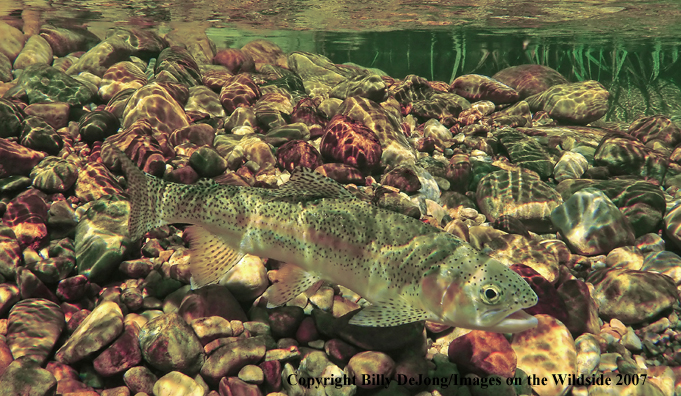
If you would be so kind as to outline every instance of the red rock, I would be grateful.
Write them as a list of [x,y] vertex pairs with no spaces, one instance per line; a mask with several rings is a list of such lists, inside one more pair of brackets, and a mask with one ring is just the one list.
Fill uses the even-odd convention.
[[107,138],[102,145],[102,162],[110,169],[117,169],[119,165],[118,160],[113,149],[115,147],[125,152],[128,157],[147,173],[157,176],[162,176],[165,171],[165,159],[174,156],[174,152],[168,144],[167,134],[158,131],[146,120],[139,120],[121,132]]
[[351,184],[364,185],[364,177],[358,169],[349,165],[336,163],[327,163],[316,168],[315,171],[336,181],[342,184]]
[[422,185],[414,169],[409,166],[400,166],[385,174],[381,180],[381,184],[391,186],[397,188],[406,193],[413,193],[421,189]]
[[45,201],[46,195],[38,190],[34,189],[29,189],[19,195],[10,202],[2,218],[4,223],[8,226],[12,228],[18,240],[23,246],[27,246],[39,241],[47,236],[47,230],[46,226],[48,210],[49,209]]
[[382,149],[380,141],[374,132],[363,124],[355,121],[346,116],[338,114],[332,118],[326,126],[324,134],[320,143],[320,150],[322,155],[330,161],[339,162],[364,170],[370,171],[380,164]]
[[213,58],[213,63],[225,66],[231,73],[236,74],[243,72],[255,72],[255,63],[253,59],[249,54],[244,52],[239,49],[228,48],[218,51]]
[[457,365],[462,372],[472,373],[484,378],[489,375],[496,375],[506,378],[510,378],[514,376],[517,365],[517,358],[510,344],[503,334],[493,333],[478,330],[474,330],[469,333],[453,340],[450,344],[448,351],[449,360]]
[[559,73],[555,70],[547,66],[532,64],[509,67],[502,70],[492,76],[492,78],[505,84],[516,90],[519,94],[520,100],[533,95],[544,91],[554,85],[567,83],[568,81]]
[[567,308],[567,314],[568,318],[565,324],[575,338],[582,334],[587,333],[598,334],[600,327],[598,317],[598,308],[596,303],[591,296],[588,286],[584,281],[577,279],[572,279],[561,283],[557,290]]
[[7,367],[11,364],[14,359],[12,355],[11,351],[4,339],[0,339],[0,377]]
[[64,279],[59,282],[56,293],[59,298],[68,302],[74,302],[79,300],[85,296],[89,282],[86,276],[82,275],[77,275]]
[[46,369],[54,376],[57,381],[60,381],[66,379],[71,379],[78,380],[78,372],[73,368],[63,363],[55,361],[51,361],[47,363]]
[[539,302],[534,306],[524,310],[531,315],[544,314],[552,316],[565,324],[569,319],[565,303],[560,295],[552,284],[533,269],[528,266],[521,264],[513,264],[510,268],[522,276],[538,296]]
[[291,123],[302,122],[309,126],[314,125],[324,125],[324,122],[317,112],[317,107],[311,98],[303,97],[295,106],[291,115]]
[[239,320],[243,322],[248,320],[237,300],[231,294],[226,287],[218,285],[210,285],[193,291],[184,298],[179,308],[178,313],[188,323],[195,319],[212,316],[219,316],[229,320]]
[[35,116],[40,117],[56,130],[67,126],[68,122],[70,107],[69,103],[57,102],[52,103],[36,103],[28,106],[23,110],[27,116]]
[[189,142],[197,146],[207,145],[212,146],[215,135],[215,129],[211,126],[207,124],[193,124],[186,127],[175,130],[170,135],[168,139],[168,143],[173,146],[177,146],[183,143]]
[[681,140],[681,128],[674,124],[671,119],[663,115],[655,115],[648,117],[641,117],[636,120],[629,126],[628,133],[643,142],[644,144],[654,140],[662,142],[666,146],[671,148],[676,146]]
[[260,39],[258,40],[254,40],[248,43],[241,48],[241,51],[252,58],[255,63],[255,68],[258,72],[265,64],[269,64],[286,68],[288,68],[287,56],[279,46],[268,40]]
[[237,75],[230,78],[222,88],[220,92],[220,100],[227,114],[232,114],[236,108],[244,106],[252,106],[261,95],[260,89],[251,78],[245,75]]
[[134,324],[126,324],[123,333],[106,349],[93,361],[94,367],[97,373],[106,377],[121,373],[135,366],[141,362],[142,358],[138,340],[139,332],[139,327]]
[[259,364],[258,366],[262,369],[264,376],[264,385],[267,390],[274,392],[281,390],[281,363],[276,360],[272,361],[267,361]]
[[202,81],[205,86],[215,91],[218,91],[229,82],[233,74],[226,70],[220,70],[208,69],[202,73]]
[[0,179],[12,175],[28,175],[30,172],[46,155],[45,153],[27,148],[6,139],[0,139]]
[[294,140],[286,143],[277,149],[277,162],[280,167],[291,172],[297,167],[305,167],[313,170],[322,165],[321,155],[318,150],[308,143],[301,140]]
[[345,341],[335,338],[333,338],[325,343],[324,349],[330,360],[334,363],[340,366],[346,365],[353,356],[359,353],[359,349],[356,347],[345,342]]
[[219,392],[220,396],[261,396],[263,395],[258,386],[253,384],[249,384],[235,377],[223,377],[219,384]]
[[295,337],[298,342],[303,345],[306,345],[310,342],[319,339],[319,334],[316,328],[313,317],[305,317],[297,329]]
[[458,76],[452,83],[450,87],[450,92],[456,93],[464,98],[472,101],[489,100],[497,104],[515,103],[519,100],[518,92],[512,88],[490,77],[474,74]]

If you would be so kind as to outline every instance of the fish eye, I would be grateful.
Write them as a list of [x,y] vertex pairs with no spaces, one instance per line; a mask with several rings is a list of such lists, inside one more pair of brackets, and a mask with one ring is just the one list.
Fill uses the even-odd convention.
[[480,291],[480,296],[484,303],[489,304],[494,304],[498,303],[501,299],[502,293],[499,287],[493,284],[489,284],[482,287]]

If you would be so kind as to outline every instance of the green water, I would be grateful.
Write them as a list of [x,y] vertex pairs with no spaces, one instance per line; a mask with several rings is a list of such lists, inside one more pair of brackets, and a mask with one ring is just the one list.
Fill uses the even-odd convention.
[[681,1],[572,1],[554,0],[535,2],[515,0],[495,1],[404,1],[381,0],[369,2],[358,1],[270,0],[248,1],[64,1],[53,2],[0,0],[0,19],[17,23],[35,20],[60,26],[83,26],[102,37],[111,26],[131,26],[156,30],[162,34],[175,29],[204,32],[219,48],[239,48],[251,40],[265,38],[275,42],[285,51],[308,51],[325,55],[336,63],[350,62],[379,69],[396,79],[414,73],[428,79],[449,82],[461,74],[476,73],[490,76],[508,66],[530,63],[542,64],[556,69],[570,81],[597,80],[611,91],[611,109],[605,120],[629,121],[639,115],[661,113],[676,117],[681,116],[681,71],[678,48],[681,41]]

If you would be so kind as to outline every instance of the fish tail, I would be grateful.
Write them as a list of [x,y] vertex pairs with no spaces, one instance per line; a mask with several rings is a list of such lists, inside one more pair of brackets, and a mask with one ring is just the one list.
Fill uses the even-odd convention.
[[128,227],[131,240],[138,240],[147,232],[152,229],[167,224],[163,219],[163,210],[162,199],[166,184],[163,180],[157,178],[147,174],[140,170],[122,151],[115,149],[117,156],[121,163],[121,167],[128,183],[128,187],[127,191],[129,195],[131,206]]

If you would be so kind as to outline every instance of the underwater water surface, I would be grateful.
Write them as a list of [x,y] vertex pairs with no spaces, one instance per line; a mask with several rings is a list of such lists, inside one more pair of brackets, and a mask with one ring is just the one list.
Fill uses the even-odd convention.
[[0,394],[203,395],[555,395],[681,395],[681,255],[681,1],[376,0],[24,1],[0,1]]

